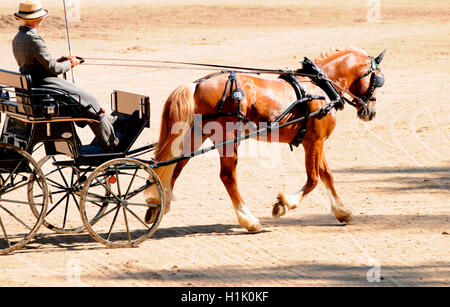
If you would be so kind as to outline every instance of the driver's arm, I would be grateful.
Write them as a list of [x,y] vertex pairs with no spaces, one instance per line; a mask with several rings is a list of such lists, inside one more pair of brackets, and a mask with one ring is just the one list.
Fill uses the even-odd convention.
[[58,75],[66,72],[71,69],[71,62],[69,61],[58,62],[55,58],[53,58],[49,51],[47,46],[43,39],[39,37],[35,37],[33,40],[33,51],[34,56],[45,69],[54,75]]

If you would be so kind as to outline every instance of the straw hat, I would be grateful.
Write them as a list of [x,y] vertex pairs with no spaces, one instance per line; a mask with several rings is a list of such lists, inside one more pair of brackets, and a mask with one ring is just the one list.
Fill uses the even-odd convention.
[[44,17],[48,15],[48,10],[44,10],[40,1],[38,0],[22,0],[19,5],[19,12],[15,13],[14,16],[17,20],[32,20]]

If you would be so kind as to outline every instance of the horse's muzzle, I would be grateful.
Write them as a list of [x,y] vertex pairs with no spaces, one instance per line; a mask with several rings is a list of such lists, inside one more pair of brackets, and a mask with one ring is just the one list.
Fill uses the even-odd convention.
[[358,108],[357,114],[360,119],[364,121],[370,121],[375,118],[376,114],[376,110],[375,108],[371,106],[369,106],[363,107],[365,106]]

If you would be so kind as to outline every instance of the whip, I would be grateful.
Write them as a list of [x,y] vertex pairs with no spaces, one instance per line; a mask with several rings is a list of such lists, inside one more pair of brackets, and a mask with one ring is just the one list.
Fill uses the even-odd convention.
[[[65,17],[66,29],[68,44],[69,52],[69,56],[72,56],[72,51],[70,39],[70,33],[69,28],[67,15],[66,2],[67,1],[63,0],[64,11]],[[72,81],[74,84],[75,82],[75,78],[73,69],[71,67]]]

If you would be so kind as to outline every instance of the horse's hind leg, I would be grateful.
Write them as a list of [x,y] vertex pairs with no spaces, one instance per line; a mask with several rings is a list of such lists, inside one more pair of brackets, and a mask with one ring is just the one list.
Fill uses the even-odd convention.
[[348,209],[344,208],[344,206],[341,200],[337,194],[334,185],[333,177],[330,170],[324,155],[323,153],[319,169],[320,178],[325,185],[329,195],[331,203],[331,209],[335,216],[339,221],[343,223],[347,223],[351,221],[352,217],[351,213]]
[[[173,190],[174,186],[174,185],[179,176],[184,168],[186,166],[190,159],[186,159],[177,163],[174,170],[171,181],[171,186]],[[203,137],[199,136],[195,137],[192,137],[190,141],[191,143],[191,147],[190,147],[192,151],[198,150],[204,142],[208,137],[208,135],[204,135]],[[185,150],[184,154],[190,152]],[[201,143],[197,141],[201,139]]]
[[[262,227],[257,218],[253,216],[249,209],[242,198],[238,189],[237,182],[237,171],[236,173],[238,157],[237,152],[238,147],[236,143],[231,143],[218,148],[220,159],[220,178],[224,185],[230,197],[240,225],[250,232],[257,232],[261,231]],[[218,144],[224,141],[235,138],[235,133],[233,129],[212,135],[211,138],[214,144]],[[225,123],[221,126],[225,127]]]
[[233,157],[221,157],[220,160],[221,169],[220,173],[220,177],[232,201],[233,206],[235,210],[240,225],[246,229],[250,232],[256,232],[261,231],[262,227],[257,218],[253,216],[246,204],[244,202],[239,192],[237,185],[237,176],[236,172],[237,162],[237,154]]
[[[190,142],[190,147],[184,147],[182,154],[185,154],[198,149],[203,143],[207,137],[203,135],[203,137],[198,134],[198,131],[195,135],[195,129],[191,129],[191,131],[185,136],[184,143]],[[175,182],[190,159],[186,159],[176,163],[172,176],[170,186],[171,192],[170,194],[171,200],[176,200],[173,194],[173,189]],[[151,207],[147,211],[145,217],[145,221],[148,223],[152,223],[156,219],[159,209]],[[167,214],[170,210],[170,202],[166,202],[166,208],[164,214]],[[154,200],[149,200],[149,202],[155,202],[158,200],[152,201]]]
[[319,181],[319,168],[323,150],[323,141],[319,140],[314,142],[309,142],[305,140],[302,144],[305,150],[305,162],[307,177],[307,181],[303,188],[297,193],[286,195],[284,193],[280,193],[277,198],[277,202],[273,205],[272,214],[273,218],[278,218],[286,214],[288,210],[291,210],[297,208],[301,202],[317,185]]

